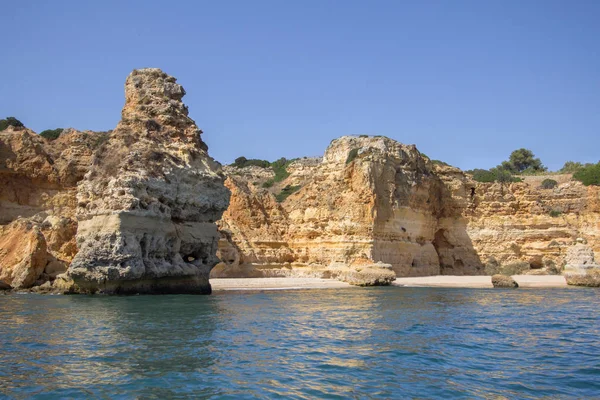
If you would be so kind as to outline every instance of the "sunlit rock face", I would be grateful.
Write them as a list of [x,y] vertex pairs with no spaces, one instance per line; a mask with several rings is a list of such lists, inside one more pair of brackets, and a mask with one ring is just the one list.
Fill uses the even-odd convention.
[[46,140],[27,128],[10,127],[0,133],[0,281],[3,286],[9,286],[14,289],[22,289],[54,280],[57,274],[64,272],[76,253],[75,235],[77,223],[75,218],[76,198],[76,184],[87,171],[94,150],[105,134],[100,132],[82,132],[71,129],[64,130],[57,140]]
[[[287,167],[289,177],[272,185],[273,173],[270,169],[226,167],[227,185],[232,191],[231,205],[219,223],[222,236],[219,245],[220,263],[213,272],[213,276],[332,276],[332,271],[344,266],[350,270],[378,262],[390,265],[397,276],[508,274],[520,273],[541,274],[561,274],[570,263],[569,252],[574,254],[576,245],[585,242],[587,257],[600,255],[600,191],[598,187],[586,187],[567,176],[551,176],[560,183],[553,189],[543,189],[540,184],[546,177],[526,177],[522,183],[477,183],[459,169],[437,162],[432,162],[415,148],[384,137],[347,137],[333,140],[322,158],[298,159]],[[278,202],[274,196],[283,192],[292,187],[292,194]]]
[[557,274],[592,264],[592,260],[600,254],[600,187],[585,187],[581,183],[570,180],[570,176],[554,177],[560,184],[554,189],[543,189],[540,184],[545,177],[525,177],[525,182],[505,184],[496,183],[476,184],[473,202],[464,214],[467,222],[467,232],[489,275],[495,273],[503,266],[522,264],[526,266],[524,273]]
[[219,261],[216,257],[218,234],[215,223],[229,204],[229,191],[223,184],[224,178],[218,172],[219,166],[207,153],[207,147],[201,139],[201,132],[188,114],[188,109],[181,101],[186,92],[175,79],[158,69],[134,70],[128,77],[125,86],[126,101],[119,124],[108,139],[94,155],[91,167],[77,188],[77,243],[79,250],[68,271],[80,291],[115,293],[209,293],[211,289],[208,280],[209,270]]
[[[389,283],[389,269],[399,276],[435,275],[449,271],[458,274],[482,274],[482,266],[465,232],[465,222],[460,212],[469,204],[470,185],[466,176],[456,169],[448,168],[461,179],[448,183],[436,173],[436,167],[413,146],[408,146],[384,137],[355,137],[347,136],[333,141],[321,159],[298,160],[288,167],[289,177],[276,186],[264,190],[266,176],[256,174],[249,176],[248,169],[227,168],[227,184],[232,191],[231,205],[219,223],[222,231],[226,233],[221,240],[219,253],[223,262],[216,267],[212,276],[351,276],[350,271],[362,271],[368,266],[380,269],[381,277],[374,280]],[[297,190],[279,203],[273,195],[287,187]],[[345,274],[339,273],[343,266],[349,271]]]

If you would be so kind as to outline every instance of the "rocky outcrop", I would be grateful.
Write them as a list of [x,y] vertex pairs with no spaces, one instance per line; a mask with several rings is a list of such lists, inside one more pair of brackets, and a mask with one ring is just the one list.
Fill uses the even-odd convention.
[[493,287],[498,288],[516,288],[520,286],[518,284],[512,277],[504,275],[498,274],[492,276],[492,283]]
[[[543,189],[540,184],[544,177],[526,177],[525,182],[505,184],[474,182],[464,171],[439,163],[433,163],[413,146],[406,146],[384,137],[343,137],[332,142],[322,159],[298,160],[288,166],[289,178],[270,186],[265,183],[274,176],[269,168],[227,168],[228,185],[232,191],[231,206],[219,223],[224,233],[219,246],[222,263],[213,271],[213,276],[325,276],[333,266],[352,265],[357,260],[390,264],[397,276],[504,274],[561,274],[569,262],[569,251],[575,251],[578,240],[587,242],[586,258],[600,252],[600,190],[596,187],[586,187],[567,176],[555,176],[560,185],[552,189]],[[293,193],[279,203],[274,196],[291,188]]]
[[0,271],[0,281],[14,288],[24,288],[31,287],[42,274],[48,262],[48,255],[46,242],[44,236],[37,225],[22,220],[18,220],[0,229],[0,264],[2,268]]
[[76,196],[76,184],[86,172],[94,150],[103,133],[85,132],[67,129],[58,140],[48,141],[26,128],[17,129],[10,127],[0,133],[0,280],[16,289],[25,288],[54,279],[59,273],[64,272],[77,251],[75,241],[76,223],[75,218]]
[[538,273],[543,272],[553,274],[562,273],[573,258],[572,253],[582,247],[578,243],[584,241],[588,243],[586,253],[588,258],[600,250],[600,209],[599,205],[600,191],[598,187],[585,187],[580,182],[566,181],[553,189],[543,189],[535,181],[531,183],[527,181],[521,183],[501,184],[477,184],[474,188],[475,193],[472,206],[464,213],[467,224],[467,232],[488,273]]
[[556,274],[565,273],[571,282],[589,285],[596,281],[597,260],[600,255],[600,188],[572,181],[569,175],[555,176],[558,185],[551,189],[541,188],[542,176],[528,177],[517,183],[477,183],[461,170],[429,160],[414,147],[384,137],[346,136],[332,141],[322,157],[298,159],[286,164],[286,172],[254,166],[243,168],[221,167],[209,157],[197,127],[182,102],[185,91],[174,79],[156,68],[135,71],[127,78],[122,119],[114,131],[101,133],[67,130],[51,142],[24,128],[10,127],[0,133],[0,286],[19,289],[37,285],[46,290],[119,293],[210,292],[209,271],[213,277],[329,277],[361,285],[389,284],[395,276]]
[[[406,146],[385,137],[353,137],[347,136],[333,141],[321,160],[310,159],[297,161],[288,167],[289,178],[266,190],[260,175],[248,176],[246,169],[228,169],[227,185],[232,191],[231,205],[219,225],[227,235],[221,241],[220,252],[223,263],[215,268],[212,276],[333,276],[342,264],[353,269],[356,277],[360,265],[381,263],[386,264],[399,276],[436,275],[450,270],[457,274],[482,274],[483,268],[465,232],[465,221],[460,213],[469,203],[461,201],[469,190],[466,176],[456,169],[445,172],[462,178],[450,188],[434,165],[413,146]],[[280,203],[274,195],[290,188],[296,189]],[[390,271],[385,269],[380,282],[391,283]],[[338,278],[349,274],[337,274]]]
[[565,277],[569,285],[596,287],[600,287],[600,265],[596,263],[593,249],[589,246],[583,238],[578,238],[577,243],[573,246],[569,246],[565,259]]
[[77,186],[77,243],[79,250],[69,267],[68,274],[83,292],[126,293],[210,293],[208,278],[209,270],[219,261],[216,257],[218,234],[215,223],[228,206],[229,192],[223,184],[223,177],[217,172],[219,165],[208,156],[207,147],[200,137],[201,132],[188,114],[188,110],[181,100],[186,93],[174,78],[157,69],[134,70],[127,79],[125,86],[126,101],[119,124],[95,154],[89,170]]

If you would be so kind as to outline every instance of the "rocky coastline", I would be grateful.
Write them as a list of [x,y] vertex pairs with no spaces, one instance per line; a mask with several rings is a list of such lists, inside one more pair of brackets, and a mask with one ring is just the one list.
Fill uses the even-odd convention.
[[585,186],[565,174],[555,188],[541,188],[538,176],[511,183],[480,183],[459,169],[430,160],[413,145],[405,145],[383,136],[346,136],[333,140],[322,157],[296,159],[277,166],[222,166],[210,157],[201,132],[182,101],[185,91],[174,78],[155,68],[134,70],[126,79],[122,118],[114,130],[107,132],[64,130],[57,139],[47,139],[24,127],[10,127],[0,132],[0,290],[30,290],[40,292],[126,294],[143,293],[211,293],[210,278],[255,278],[334,279],[358,286],[390,285],[398,278],[446,276],[493,276],[494,286],[516,287],[510,275],[563,275],[569,284],[583,286],[600,285],[600,189],[596,186]]

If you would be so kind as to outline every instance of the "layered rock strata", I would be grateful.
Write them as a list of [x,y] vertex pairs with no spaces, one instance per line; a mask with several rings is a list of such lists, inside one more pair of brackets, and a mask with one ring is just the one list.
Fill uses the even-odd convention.
[[77,225],[75,216],[76,200],[76,184],[87,171],[93,152],[107,134],[92,132],[81,132],[71,129],[65,130],[59,138],[53,141],[48,141],[26,128],[17,129],[10,127],[0,133],[0,282],[16,289],[26,288],[49,281],[53,281],[58,274],[65,272],[77,251],[75,236]]
[[[298,160],[288,166],[289,177],[265,189],[265,182],[274,176],[269,169],[228,167],[226,184],[232,191],[231,205],[220,222],[222,238],[219,244],[221,263],[213,271],[214,277],[275,276],[329,276],[334,269],[344,265],[350,271],[353,265],[380,262],[390,266],[398,276],[504,274],[560,274],[569,263],[567,255],[579,242],[585,241],[588,251],[597,256],[600,249],[600,190],[596,187],[586,187],[567,176],[558,176],[559,184],[555,189],[542,189],[540,177],[527,178],[521,183],[477,183],[460,170],[440,163],[433,163],[413,146],[406,146],[385,137],[343,137],[332,142],[322,159]],[[287,190],[293,193],[279,203],[274,196]]]
[[175,79],[158,69],[134,70],[127,79],[125,86],[126,101],[120,122],[109,138],[95,154],[89,170],[77,187],[77,243],[79,250],[67,272],[81,291],[112,293],[210,293],[209,271],[219,261],[216,257],[218,234],[215,223],[228,206],[229,192],[223,184],[223,177],[217,172],[219,166],[207,153],[207,147],[200,137],[201,132],[188,114],[188,109],[181,101],[185,92]]
[[[225,235],[220,245],[222,264],[215,269],[212,276],[327,276],[345,266],[350,271],[378,263],[383,277],[390,267],[398,276],[434,275],[451,271],[457,274],[479,274],[484,270],[465,232],[465,223],[460,213],[469,204],[461,202],[469,191],[466,177],[457,170],[452,170],[462,178],[450,189],[435,171],[436,167],[413,146],[406,146],[385,137],[360,138],[347,136],[333,141],[320,162],[299,160],[289,167],[290,176],[271,190],[263,189],[258,175],[249,180],[244,170],[228,169],[227,185],[232,191],[231,205],[219,223]],[[298,190],[281,203],[277,202],[273,192],[291,188]]]

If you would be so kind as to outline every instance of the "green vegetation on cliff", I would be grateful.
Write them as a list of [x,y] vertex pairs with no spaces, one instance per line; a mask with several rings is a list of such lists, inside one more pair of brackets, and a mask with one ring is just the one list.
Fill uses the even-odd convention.
[[286,168],[297,159],[291,159],[281,158],[272,162],[266,160],[254,159],[248,159],[242,156],[237,158],[231,165],[240,168],[255,166],[262,168],[271,168],[275,174],[274,178],[270,179],[261,185],[266,188],[272,187],[274,183],[283,181],[285,179],[290,175]]
[[535,156],[531,150],[522,148],[512,152],[509,157],[509,160],[502,162],[501,167],[504,169],[516,174],[534,174],[537,172],[547,171],[547,168],[544,166],[539,158],[535,158]]
[[541,187],[545,189],[551,189],[555,188],[558,184],[559,183],[555,180],[551,179],[544,179],[541,184]]
[[8,117],[4,119],[0,119],[0,131],[2,131],[6,129],[10,126],[17,127],[24,127],[24,124],[20,121],[14,117]]
[[63,129],[61,128],[57,128],[55,129],[51,129],[45,130],[40,133],[40,136],[46,139],[51,141],[57,139],[63,131]]
[[600,185],[600,162],[596,164],[587,164],[579,169],[573,174],[573,178],[581,182],[586,186],[593,185]]

